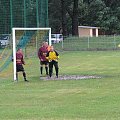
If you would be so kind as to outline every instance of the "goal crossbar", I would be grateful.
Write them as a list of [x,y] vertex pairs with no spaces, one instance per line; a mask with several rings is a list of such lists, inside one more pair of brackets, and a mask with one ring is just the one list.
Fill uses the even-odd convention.
[[13,59],[14,59],[13,63],[13,67],[14,71],[13,69],[14,73],[14,81],[18,80],[16,78],[16,38],[15,34],[17,30],[22,30],[20,31],[25,30],[37,30],[35,31],[40,30],[48,30],[49,32],[49,45],[51,45],[51,28],[12,28],[12,32],[13,46]]

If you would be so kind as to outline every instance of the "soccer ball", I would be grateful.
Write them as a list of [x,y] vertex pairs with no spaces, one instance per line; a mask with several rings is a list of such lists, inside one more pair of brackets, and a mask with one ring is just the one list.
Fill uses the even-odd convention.
[[120,47],[120,44],[118,44],[118,47]]

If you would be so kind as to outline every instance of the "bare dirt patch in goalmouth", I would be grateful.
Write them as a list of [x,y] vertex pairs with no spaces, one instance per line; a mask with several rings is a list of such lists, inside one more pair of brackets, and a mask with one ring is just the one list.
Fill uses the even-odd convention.
[[51,78],[47,77],[40,77],[41,80],[76,80],[89,79],[100,79],[102,77],[91,75],[92,76],[88,75],[61,75],[57,78],[53,76]]

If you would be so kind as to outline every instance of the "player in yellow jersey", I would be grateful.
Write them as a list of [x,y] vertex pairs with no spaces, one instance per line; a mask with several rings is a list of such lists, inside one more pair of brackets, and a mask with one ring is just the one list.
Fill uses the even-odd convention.
[[53,72],[53,65],[55,67],[56,75],[57,79],[58,77],[58,68],[59,70],[58,66],[58,62],[59,54],[55,51],[53,46],[51,46],[50,49],[51,50],[47,53],[46,58],[49,62],[49,77],[51,77]]

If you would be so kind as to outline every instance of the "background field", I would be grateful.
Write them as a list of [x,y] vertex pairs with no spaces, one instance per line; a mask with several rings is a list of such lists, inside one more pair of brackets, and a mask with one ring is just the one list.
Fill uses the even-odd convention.
[[63,40],[64,41],[58,44],[55,44],[57,50],[58,48],[59,50],[61,49],[69,51],[71,50],[72,51],[87,51],[85,50],[93,51],[94,49],[94,51],[98,50],[96,51],[101,50],[119,50],[120,48],[120,47],[117,46],[120,44],[120,36],[118,35],[108,35],[110,36],[105,35],[104,36],[92,37],[72,37],[68,36],[70,37],[65,37],[65,39]]
[[[83,51],[75,52],[60,52],[59,69],[60,67],[60,75],[94,75],[101,76],[101,79],[95,79],[73,80],[50,80],[44,81],[46,80],[40,80],[39,73],[39,62],[38,58],[26,59],[26,64],[25,68],[28,76],[29,83],[24,82],[21,74],[19,74],[19,82],[17,83],[12,81],[12,63],[0,76],[0,119],[3,120],[62,120],[119,120],[120,118],[120,77],[120,51]],[[30,64],[34,62],[34,64]]]

